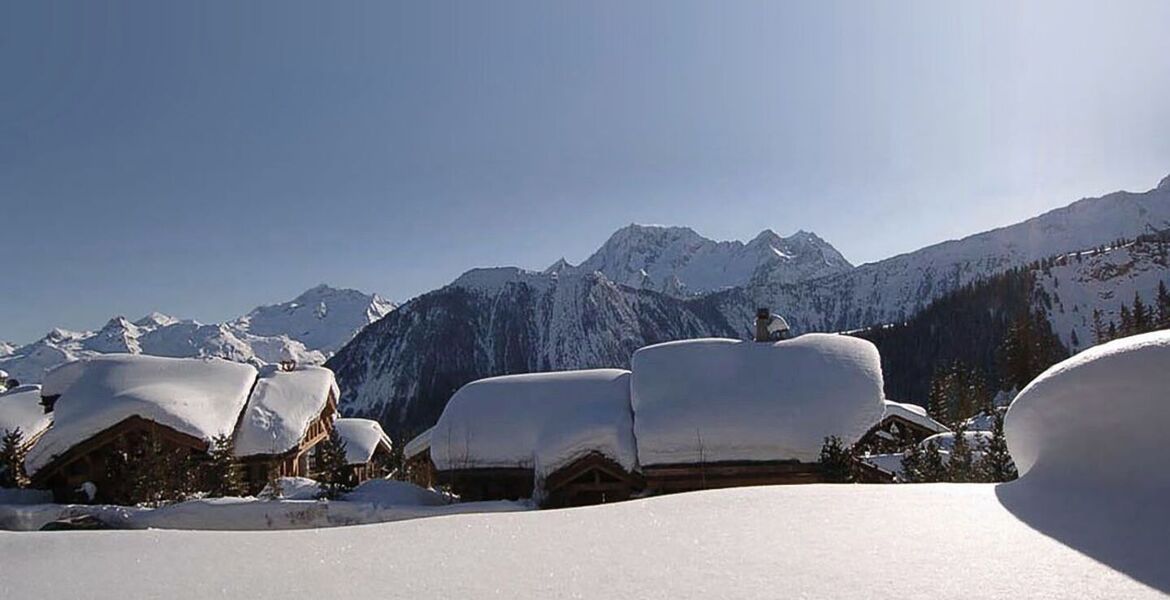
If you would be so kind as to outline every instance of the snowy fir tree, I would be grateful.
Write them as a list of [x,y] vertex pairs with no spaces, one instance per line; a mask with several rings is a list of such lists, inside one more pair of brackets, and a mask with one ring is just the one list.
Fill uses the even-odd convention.
[[234,440],[230,435],[220,434],[212,439],[209,449],[209,457],[204,466],[206,492],[212,497],[240,496],[244,491],[243,480],[240,465],[234,453]]
[[1156,299],[1156,329],[1170,329],[1170,294],[1164,281],[1159,283]]
[[346,492],[353,488],[346,458],[346,443],[337,430],[333,428],[328,438],[320,443],[317,448],[317,456],[319,473],[318,478],[326,497],[330,499],[338,499]]
[[923,453],[922,466],[920,470],[920,481],[926,483],[948,481],[948,475],[946,463],[943,461],[941,452],[936,442],[931,441],[926,444],[926,448]]
[[946,468],[948,481],[959,483],[964,483],[976,480],[976,476],[974,460],[974,450],[971,446],[966,436],[967,430],[964,422],[959,422],[954,430],[954,441]]
[[978,464],[979,475],[983,481],[995,483],[1014,480],[1018,475],[1013,461],[1008,449],[1004,429],[1004,414],[1000,411],[994,411],[992,415],[993,421],[992,436]]
[[27,486],[28,482],[24,469],[24,460],[27,450],[24,441],[24,437],[19,427],[12,430],[6,430],[0,443],[0,487],[18,488]]
[[920,444],[914,444],[904,451],[901,461],[902,473],[901,478],[903,482],[910,483],[920,483],[924,481],[923,473],[925,456]]
[[852,470],[852,454],[842,443],[838,436],[827,436],[824,440],[820,455],[820,465],[826,481],[834,483],[847,483],[853,481]]

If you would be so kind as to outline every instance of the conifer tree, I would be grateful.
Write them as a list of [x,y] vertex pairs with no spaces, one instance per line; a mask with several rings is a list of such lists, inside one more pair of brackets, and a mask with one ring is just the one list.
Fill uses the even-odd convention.
[[947,468],[942,458],[937,442],[929,440],[923,453],[922,466],[920,471],[922,482],[940,482],[948,480]]
[[346,458],[346,443],[337,430],[332,429],[328,438],[320,443],[317,447],[317,455],[319,472],[318,479],[324,491],[325,496],[330,499],[337,499],[353,488]]
[[820,455],[820,465],[826,481],[833,483],[847,483],[852,481],[852,456],[848,449],[843,446],[840,438],[836,436],[827,436],[824,440]]
[[1129,306],[1125,304],[1123,304],[1120,309],[1120,323],[1119,330],[1120,336],[1125,337],[1132,335],[1135,333],[1133,321]]
[[949,381],[950,374],[942,369],[937,367],[931,380],[927,406],[928,414],[937,421],[944,423],[951,423],[952,415],[949,393],[950,386]]
[[1150,312],[1147,307],[1141,299],[1139,294],[1135,292],[1132,311],[1133,327],[1133,333],[1136,334],[1144,333],[1152,330],[1152,321]]
[[206,490],[210,496],[217,497],[238,496],[243,493],[244,487],[239,462],[235,456],[233,438],[227,434],[221,434],[213,438],[209,450],[209,459],[204,465]]
[[974,462],[973,451],[965,435],[967,431],[965,423],[959,422],[954,431],[954,441],[947,465],[948,479],[953,482],[960,483],[970,482],[974,480]]
[[902,472],[901,479],[907,483],[919,483],[924,481],[923,474],[924,462],[925,458],[923,450],[919,444],[913,444],[903,454],[901,461]]
[[1016,468],[1008,449],[1004,432],[1004,416],[1002,412],[996,410],[993,414],[993,421],[992,436],[978,465],[982,481],[997,483],[1014,480],[1017,476]]
[[1160,281],[1156,298],[1156,325],[1158,329],[1165,329],[1170,328],[1170,294],[1164,281]]
[[27,485],[28,481],[24,468],[24,459],[27,452],[24,442],[24,437],[19,427],[12,430],[6,430],[0,443],[0,487],[8,487],[21,488]]
[[1109,340],[1108,334],[1104,325],[1102,316],[1099,309],[1094,309],[1092,319],[1094,338],[1094,344],[1101,344]]

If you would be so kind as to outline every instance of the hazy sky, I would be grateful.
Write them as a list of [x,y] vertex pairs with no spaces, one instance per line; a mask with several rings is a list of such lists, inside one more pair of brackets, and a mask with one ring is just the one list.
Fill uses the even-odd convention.
[[715,239],[749,239],[762,229],[815,231],[859,264],[1025,218],[1076,199],[1119,189],[1145,191],[1170,171],[1170,2],[705,2],[576,2],[191,3],[5,2],[0,14],[0,339],[28,342],[52,327],[94,328],[116,313],[136,318],[151,310],[212,322],[240,314],[257,304],[284,300],[317,283],[359,288],[402,300],[442,285],[470,267],[500,265],[543,268],[561,256],[578,263],[619,227],[631,222],[687,225]]

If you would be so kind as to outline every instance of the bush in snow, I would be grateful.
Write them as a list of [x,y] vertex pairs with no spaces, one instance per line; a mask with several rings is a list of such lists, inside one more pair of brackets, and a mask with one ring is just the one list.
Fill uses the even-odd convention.
[[823,475],[826,481],[836,483],[846,483],[854,481],[852,453],[848,448],[844,447],[839,436],[827,436],[824,440],[820,455],[820,463]]

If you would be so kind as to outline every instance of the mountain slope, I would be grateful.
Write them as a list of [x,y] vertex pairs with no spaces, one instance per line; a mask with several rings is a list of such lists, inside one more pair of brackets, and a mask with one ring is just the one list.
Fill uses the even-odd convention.
[[582,368],[628,366],[631,353],[641,346],[668,340],[707,336],[734,336],[738,332],[715,312],[704,312],[705,305],[617,285],[598,273],[570,274],[537,273],[510,268],[472,270],[444,288],[413,299],[366,329],[327,362],[343,383],[342,402],[344,414],[378,417],[393,436],[410,435],[433,424],[452,393],[465,383],[478,378],[502,374]]
[[287,359],[316,364],[321,363],[334,351],[352,338],[358,330],[388,313],[394,306],[376,295],[367,295],[357,291],[317,286],[289,302],[257,308],[245,316],[223,324],[203,324],[188,320],[181,320],[156,312],[132,322],[121,316],[113,318],[96,332],[77,332],[55,329],[41,339],[0,354],[0,368],[23,383],[39,382],[46,371],[60,364],[86,356],[104,353],[128,353],[175,357],[218,357],[240,362],[272,363]]

